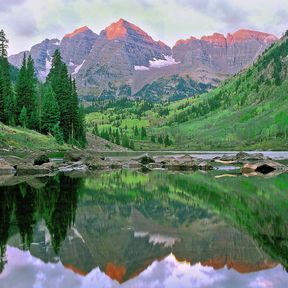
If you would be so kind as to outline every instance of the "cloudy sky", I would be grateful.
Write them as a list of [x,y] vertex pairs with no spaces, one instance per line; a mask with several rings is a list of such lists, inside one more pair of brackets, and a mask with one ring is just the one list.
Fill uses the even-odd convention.
[[87,25],[93,30],[98,33],[105,27],[121,18],[125,19],[139,26],[148,33],[156,40],[162,40],[171,46],[179,39],[210,34],[214,32],[226,33],[235,31],[241,28],[246,28],[273,33],[280,37],[288,28],[288,0],[282,0],[178,0],[0,0],[0,28],[4,29],[10,41],[10,54],[29,49],[33,45],[47,38],[61,38],[67,33],[81,26]]

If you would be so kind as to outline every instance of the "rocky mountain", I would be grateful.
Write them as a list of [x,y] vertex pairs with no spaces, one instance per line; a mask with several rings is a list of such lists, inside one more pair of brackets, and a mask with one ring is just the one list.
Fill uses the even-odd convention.
[[[160,41],[156,41],[140,28],[124,19],[120,19],[106,28],[98,35],[85,26],[65,35],[61,41],[57,39],[46,40],[32,47],[30,51],[26,51],[9,57],[10,64],[20,68],[24,53],[30,53],[35,62],[36,69],[40,80],[44,80],[49,72],[51,65],[51,57],[56,49],[60,49],[63,59],[67,65],[71,74],[76,78],[80,96],[88,98],[100,97],[104,98],[129,97],[140,91],[141,96],[147,90],[147,86],[161,78],[170,83],[169,86],[173,86],[174,75],[185,77],[189,76],[191,81],[198,83],[193,90],[199,90],[196,86],[207,87],[217,86],[219,82],[247,67],[266,49],[277,40],[277,37],[270,34],[248,30],[240,30],[226,36],[216,33],[210,36],[204,36],[200,39],[192,38],[185,40],[179,40],[172,49]],[[186,90],[185,94],[190,95],[190,91]]]
[[62,40],[54,39],[51,40],[47,39],[40,43],[32,47],[30,51],[21,52],[15,55],[9,56],[9,61],[14,67],[20,68],[23,60],[24,52],[27,57],[30,53],[33,58],[36,70],[39,80],[44,81],[48,74],[51,68],[52,61],[52,57],[56,49],[60,49],[63,60],[67,64],[69,71],[72,75],[77,73],[86,58],[89,54],[94,43],[99,36],[93,32],[89,28],[85,26],[75,30],[72,33],[66,34]]
[[77,73],[84,63],[90,52],[95,42],[99,36],[96,34],[86,26],[85,26],[75,30],[71,33],[65,35],[60,44],[60,49],[64,62],[68,64],[69,70],[72,75]]
[[248,66],[257,59],[259,55],[263,53],[272,44],[279,39],[275,36],[270,34],[248,30],[240,30],[232,34],[228,34],[226,37],[222,34],[216,33],[210,36],[204,36],[200,39],[196,39],[195,37],[185,40],[179,40],[173,48],[173,57],[184,65],[186,66],[193,67],[193,70],[198,69],[205,69],[217,72],[231,75],[236,73]]
[[61,42],[57,39],[46,39],[40,43],[33,46],[30,51],[19,52],[21,53],[14,55],[13,55],[9,57],[9,62],[14,66],[20,69],[24,55],[25,53],[27,57],[29,55],[31,55],[34,61],[36,71],[38,76],[40,80],[44,80],[47,76],[50,70],[52,57],[56,49],[59,49],[60,43]]
[[[135,25],[120,18],[118,22],[114,23],[101,32],[99,38],[95,43],[83,66],[80,70],[76,77],[78,85],[83,95],[96,95],[105,97],[106,90],[113,90],[113,87],[116,87],[116,92],[124,83],[132,86],[133,80],[133,76],[135,71],[147,70],[149,65],[156,65],[160,62],[168,62],[172,53],[170,48],[162,42],[153,40],[148,34]],[[113,96],[118,96],[118,92]]]

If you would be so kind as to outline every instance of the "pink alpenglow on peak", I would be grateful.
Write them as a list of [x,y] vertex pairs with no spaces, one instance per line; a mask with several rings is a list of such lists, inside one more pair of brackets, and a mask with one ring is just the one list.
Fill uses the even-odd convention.
[[200,41],[204,41],[209,43],[214,44],[221,46],[229,45],[238,42],[243,42],[255,39],[255,40],[259,41],[263,41],[267,43],[271,43],[271,44],[278,40],[279,40],[276,36],[268,33],[260,32],[251,30],[241,29],[232,34],[228,33],[226,38],[223,34],[217,33],[212,34],[214,35],[203,36],[199,39],[198,39],[194,37],[193,36],[188,39],[182,39],[177,41],[175,45],[176,46],[189,44],[196,40]]
[[192,36],[188,39],[181,39],[176,42],[175,46],[188,44],[196,40],[198,40],[196,37]]
[[219,33],[215,33],[212,35],[208,36],[204,36],[200,39],[203,41],[204,41],[214,44],[218,44],[220,46],[226,46],[226,39],[224,35]]
[[123,39],[124,39],[130,34],[136,34],[148,42],[149,42],[153,43],[154,41],[151,36],[150,36],[145,32],[137,26],[123,19],[121,19],[114,23],[113,23],[104,30],[104,34],[108,40]]
[[272,43],[280,39],[274,35],[267,33],[250,30],[245,29],[241,29],[232,34],[228,34],[227,37],[227,42],[241,42],[246,41],[250,39],[255,39],[259,41],[264,41],[268,43]]
[[90,30],[91,31],[87,26],[82,26],[84,27],[81,27],[77,29],[72,32],[65,35],[64,38],[72,38],[81,33],[83,33]]

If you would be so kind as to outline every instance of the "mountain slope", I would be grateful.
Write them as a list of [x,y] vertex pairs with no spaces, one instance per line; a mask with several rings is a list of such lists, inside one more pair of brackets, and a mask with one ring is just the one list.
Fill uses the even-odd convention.
[[150,84],[145,85],[140,91],[135,94],[135,96],[141,99],[145,99],[145,100],[154,102],[167,101],[174,101],[179,100],[197,95],[204,93],[213,88],[213,86],[209,84],[199,83],[192,80],[187,74],[184,78],[178,75],[174,75],[170,77],[164,77],[154,81]]
[[177,62],[179,61],[184,65],[192,66],[194,70],[199,70],[204,69],[225,74],[232,75],[247,67],[272,44],[278,40],[276,36],[266,33],[242,29],[232,34],[228,34],[226,37],[223,35],[218,33],[208,36],[204,36],[200,39],[196,39],[195,37],[185,40],[178,40],[173,49],[173,55]]
[[0,149],[4,149],[35,150],[66,150],[71,148],[67,144],[61,145],[58,144],[53,136],[49,136],[41,134],[32,130],[27,129],[19,127],[10,127],[5,125],[0,122]]
[[9,56],[9,62],[16,67],[20,69],[24,54],[26,54],[26,56],[31,55],[34,62],[35,68],[39,79],[43,81],[47,76],[51,68],[52,62],[52,57],[56,49],[60,49],[61,54],[63,58],[63,61],[67,64],[69,71],[72,75],[77,73],[81,67],[86,58],[89,54],[91,50],[94,43],[99,36],[93,32],[89,28],[85,26],[75,30],[71,33],[65,35],[61,41],[57,39],[46,39],[40,43],[33,46],[30,51],[26,51],[18,53],[19,54]]
[[[168,145],[166,149],[193,150],[245,150],[262,149],[283,150],[288,149],[288,99],[287,95],[288,87],[288,32],[287,35],[269,49],[257,60],[253,66],[227,80],[219,87],[208,93],[195,96],[169,104],[168,103],[154,104],[151,108],[146,102],[140,103],[133,101],[121,108],[118,100],[113,107],[94,110],[98,112],[87,115],[87,122],[89,130],[93,128],[92,123],[97,123],[100,134],[103,129],[123,129],[130,139],[134,140],[136,149],[149,150],[165,149],[165,145],[159,139],[162,135],[162,140],[167,134],[172,141],[172,146]],[[153,89],[153,82],[148,88],[146,95],[158,94],[165,99],[169,98],[169,93],[173,90],[164,81]],[[135,127],[145,127],[148,135],[145,139],[140,139],[135,136]],[[140,110],[136,107],[146,107]],[[120,115],[125,115],[124,120]]]
[[[171,56],[171,49],[163,43],[152,39],[152,37],[135,25],[121,19],[117,22],[112,24],[100,33],[100,37],[95,43],[83,66],[76,76],[77,82],[82,95],[93,95],[105,97],[103,93],[107,90],[116,90],[111,87],[118,89],[122,84],[131,84],[135,70],[140,69],[148,65],[154,59],[165,60],[164,55]],[[114,97],[118,96],[116,91]]]
[[[287,96],[288,84],[288,42],[287,34],[284,38],[268,50],[252,67],[228,80],[220,87],[211,92],[196,99],[191,99],[186,104],[183,102],[170,106],[170,112],[166,124],[168,128],[175,140],[175,145],[187,149],[241,149],[245,148],[254,149],[288,149],[288,100]],[[158,133],[164,128],[154,130]]]

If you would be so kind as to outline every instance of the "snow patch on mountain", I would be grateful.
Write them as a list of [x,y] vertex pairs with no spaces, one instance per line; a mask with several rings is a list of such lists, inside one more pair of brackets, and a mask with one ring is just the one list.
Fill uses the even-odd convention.
[[182,62],[177,62],[173,57],[172,55],[163,55],[164,59],[158,59],[154,58],[153,60],[149,60],[149,67],[143,66],[134,66],[134,70],[139,71],[151,70],[149,69],[151,68],[160,68],[169,66],[174,65],[180,64]]
[[149,61],[149,64],[150,68],[160,68],[169,66],[174,65],[180,64],[182,62],[177,62],[173,57],[172,55],[163,55],[165,59],[158,59],[154,58],[154,59]]
[[142,238],[149,237],[149,243],[153,244],[154,245],[164,245],[164,247],[171,247],[178,241],[181,239],[159,234],[149,234],[148,232],[136,231],[134,233],[134,237],[137,238]]
[[149,67],[143,66],[134,66],[134,70],[139,71],[143,71],[150,70]]
[[72,75],[76,75],[82,67],[84,64],[86,60],[83,60],[83,61],[80,65],[76,66],[76,67],[73,73],[72,74]]
[[52,67],[52,59],[48,50],[47,51],[46,62],[45,66],[45,70],[39,71],[39,77],[41,81],[45,81],[45,80],[47,77]]
[[77,238],[79,238],[84,244],[85,242],[85,241],[83,237],[80,233],[76,228],[77,227],[72,227],[72,230]]

